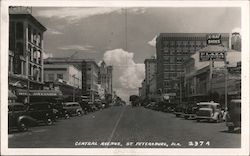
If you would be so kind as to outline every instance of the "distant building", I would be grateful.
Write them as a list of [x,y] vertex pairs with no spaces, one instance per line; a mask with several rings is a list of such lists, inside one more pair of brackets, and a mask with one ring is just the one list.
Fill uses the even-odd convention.
[[[186,60],[193,54],[200,49],[205,47],[207,44],[207,34],[205,33],[162,33],[157,37],[156,41],[157,67],[156,77],[157,75],[157,90],[158,90],[163,93],[171,93],[175,91],[176,86],[178,86],[178,81],[175,82],[176,78],[180,76],[180,75],[183,71],[182,63]],[[222,33],[221,36],[222,45],[226,46],[225,47],[229,48],[229,34],[227,33]]]
[[105,62],[103,60],[100,65],[100,69],[98,75],[98,82],[105,91],[105,93],[110,94],[112,94],[112,77],[113,67],[111,66],[107,66]]
[[[146,91],[146,95],[147,97],[150,93],[150,85],[151,81],[155,75],[156,73],[156,61],[155,57],[150,58],[152,59],[145,59],[144,63],[145,65],[145,79]],[[152,89],[151,90],[152,92]]]
[[[21,95],[17,91],[18,88],[20,92],[29,92],[26,90],[35,90],[40,91],[43,87],[43,66],[44,68],[43,61],[43,35],[47,28],[43,25],[27,11],[25,13],[19,10],[25,10],[26,7],[18,7],[19,11],[12,11],[13,7],[8,11],[10,11],[9,18],[9,63],[8,67],[9,75],[9,90],[13,93],[20,97],[18,101],[27,102],[28,100],[27,93]],[[29,78],[29,83],[27,82]]]
[[241,51],[241,37],[240,33],[234,32],[233,34],[232,32],[231,43],[231,49],[238,51]]

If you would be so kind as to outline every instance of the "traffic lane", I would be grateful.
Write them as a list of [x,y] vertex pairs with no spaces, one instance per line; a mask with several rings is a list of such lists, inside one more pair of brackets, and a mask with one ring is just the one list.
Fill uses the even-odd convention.
[[[182,118],[176,118],[174,114],[170,113],[166,113],[160,112],[155,111],[141,107],[128,107],[124,113],[123,117],[120,122],[112,139],[114,142],[118,141],[122,142],[123,145],[129,142],[165,142],[169,144],[174,143],[180,143],[181,147],[190,148],[194,147],[209,148],[228,148],[226,147],[235,148],[240,148],[240,139],[241,135],[236,133],[228,133],[225,123],[214,123],[202,122],[198,123],[194,120],[186,120]],[[209,142],[209,145],[197,146],[189,146],[190,140],[194,145],[196,141],[204,141],[205,143]],[[147,146],[130,146],[133,147],[137,147],[142,148]],[[173,147],[180,147],[178,146],[170,146]]]
[[[73,117],[67,120],[60,120],[51,126],[43,126],[33,127],[30,131],[22,133],[16,133],[9,135],[9,148],[24,147],[28,148],[31,147],[52,148],[83,147],[81,146],[75,146],[75,142],[98,142],[105,141],[109,138],[117,119],[120,115],[124,108],[125,107],[114,107],[102,110],[79,117]],[[92,146],[83,146],[86,147],[97,147],[94,145]]]

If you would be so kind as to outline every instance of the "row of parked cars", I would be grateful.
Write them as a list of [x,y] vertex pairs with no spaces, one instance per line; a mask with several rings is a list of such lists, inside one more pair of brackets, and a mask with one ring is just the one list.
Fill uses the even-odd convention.
[[98,110],[104,108],[104,106],[100,103],[78,102],[67,102],[63,103],[59,102],[55,103],[45,102],[33,102],[28,104],[18,103],[9,103],[8,106],[8,127],[9,131],[13,129],[17,129],[20,131],[27,131],[29,127],[34,126],[40,124],[52,125],[57,119],[67,119],[73,116],[81,116]]
[[241,100],[239,99],[233,99],[228,103],[228,107],[227,110],[224,110],[219,103],[216,103],[212,101],[210,102],[201,102],[194,104],[183,103],[175,105],[163,104],[158,102],[152,102],[144,107],[158,111],[169,112],[170,112],[174,113],[176,117],[182,117],[186,119],[193,119],[197,121],[198,122],[202,121],[217,122],[217,123],[221,122],[226,121],[226,127],[227,125],[229,131],[234,131],[235,128],[240,128],[241,126]]

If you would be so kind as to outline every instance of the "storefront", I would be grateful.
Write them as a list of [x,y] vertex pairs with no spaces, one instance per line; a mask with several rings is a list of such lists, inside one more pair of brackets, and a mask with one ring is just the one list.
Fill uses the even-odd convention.
[[16,96],[17,96],[19,101],[22,102],[27,103],[27,99],[29,94],[30,102],[45,101],[54,101],[56,99],[60,99],[62,96],[62,92],[57,90],[30,90],[30,91],[22,89],[17,89],[16,92]]

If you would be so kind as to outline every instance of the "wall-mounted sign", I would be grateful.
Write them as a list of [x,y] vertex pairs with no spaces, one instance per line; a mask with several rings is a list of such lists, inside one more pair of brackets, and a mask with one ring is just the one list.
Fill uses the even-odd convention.
[[222,43],[221,40],[221,35],[219,34],[208,34],[207,37],[207,45],[220,45]]
[[225,57],[225,52],[221,52],[215,51],[217,52],[210,51],[204,52],[206,51],[203,51],[199,53],[200,55],[200,59],[201,63],[203,61],[207,61],[211,60],[216,61],[224,61]]

